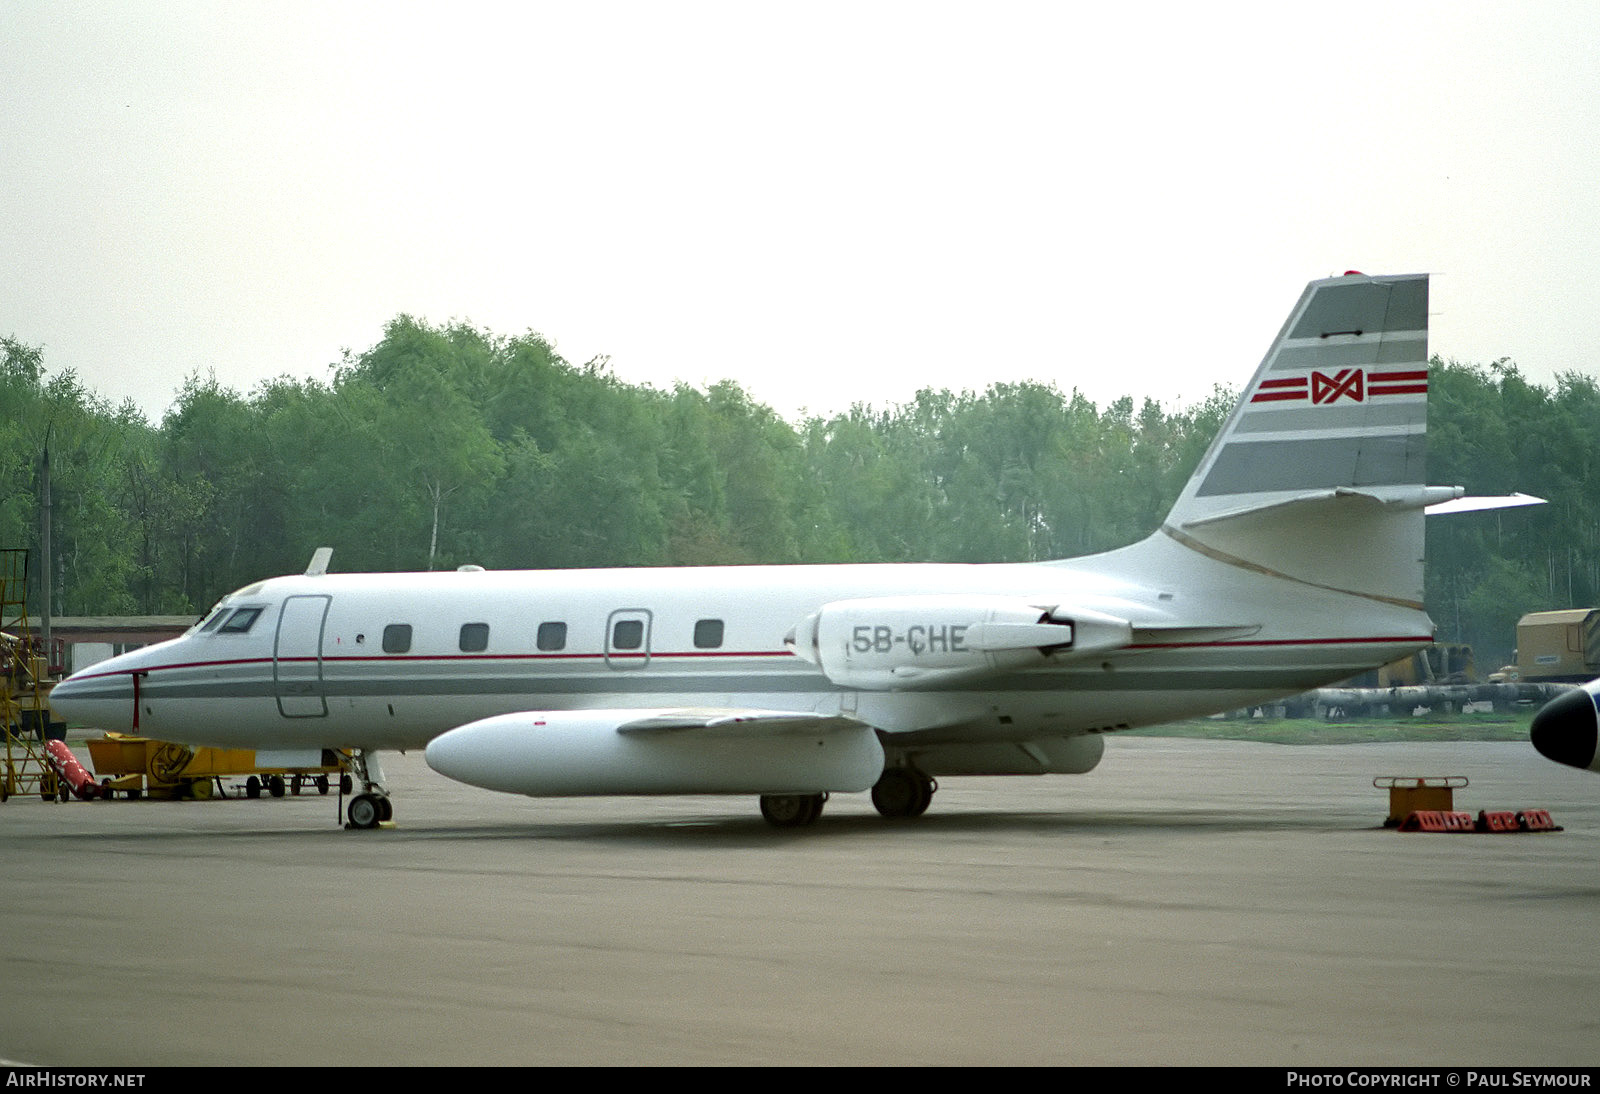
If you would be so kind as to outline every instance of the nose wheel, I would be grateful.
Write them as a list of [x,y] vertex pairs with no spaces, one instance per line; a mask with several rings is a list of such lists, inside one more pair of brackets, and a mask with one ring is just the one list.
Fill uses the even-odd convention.
[[347,826],[356,829],[372,829],[384,822],[392,819],[392,803],[386,795],[375,793],[363,793],[357,795],[350,800],[346,809]]

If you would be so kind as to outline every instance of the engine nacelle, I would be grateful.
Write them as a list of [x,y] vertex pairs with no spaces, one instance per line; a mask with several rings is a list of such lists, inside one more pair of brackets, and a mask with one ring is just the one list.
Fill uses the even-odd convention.
[[462,725],[437,737],[426,747],[426,762],[439,773],[476,787],[540,797],[658,794],[811,794],[825,791],[858,792],[870,788],[883,772],[884,754],[875,732],[865,725],[805,732],[768,730],[760,727],[713,733],[694,730],[643,733],[621,732],[621,727],[673,712],[645,710],[591,710],[564,712],[525,712],[497,716]]
[[1530,729],[1530,738],[1537,751],[1549,759],[1581,769],[1600,772],[1600,679],[1568,692],[1547,703],[1533,718]]
[[988,674],[1043,665],[1052,659],[1102,652],[1132,643],[1131,623],[1091,610],[1036,605],[1009,598],[965,596],[917,596],[857,599],[831,603],[802,620],[785,640],[794,654],[819,666],[834,685],[869,690],[931,688]]

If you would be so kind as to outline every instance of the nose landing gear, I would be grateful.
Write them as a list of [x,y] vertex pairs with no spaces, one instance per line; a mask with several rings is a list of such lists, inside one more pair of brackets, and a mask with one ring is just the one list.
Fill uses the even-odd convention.
[[[382,780],[382,775],[375,752],[358,749],[351,753],[351,767],[362,785],[362,792],[352,797],[345,809],[346,829],[371,829],[392,820],[393,812],[391,800]],[[341,781],[341,792],[345,787]]]

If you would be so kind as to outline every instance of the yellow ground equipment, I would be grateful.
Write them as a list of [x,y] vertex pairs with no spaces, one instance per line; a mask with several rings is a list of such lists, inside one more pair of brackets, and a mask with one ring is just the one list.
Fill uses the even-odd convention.
[[299,794],[303,788],[313,788],[326,795],[332,778],[342,777],[339,754],[325,755],[326,764],[314,768],[258,768],[255,750],[246,749],[190,748],[183,745],[135,736],[110,733],[87,741],[94,771],[110,789],[133,799],[147,792],[151,797],[167,799],[209,799],[220,786],[221,778],[246,776],[245,794],[257,798],[263,788],[276,797],[288,791]]

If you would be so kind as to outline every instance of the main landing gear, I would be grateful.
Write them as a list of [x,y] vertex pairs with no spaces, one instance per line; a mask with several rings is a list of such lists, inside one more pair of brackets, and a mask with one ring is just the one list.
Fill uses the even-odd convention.
[[[913,766],[887,767],[870,793],[874,806],[881,815],[892,818],[912,818],[922,815],[928,808],[938,785],[934,779]],[[829,795],[823,793],[810,795],[765,795],[760,798],[761,815],[770,824],[779,828],[802,827],[813,824],[820,815]]]
[[935,780],[913,767],[887,767],[871,792],[872,803],[881,815],[892,818],[913,818],[921,815],[926,811],[937,788]]
[[382,785],[382,775],[376,753],[361,749],[352,751],[351,766],[362,785],[362,791],[351,798],[345,809],[346,827],[353,829],[371,829],[392,819],[392,804],[386,788]]
[[760,807],[763,816],[771,826],[783,828],[809,826],[820,816],[828,795],[822,793],[811,795],[763,795],[760,799]]

